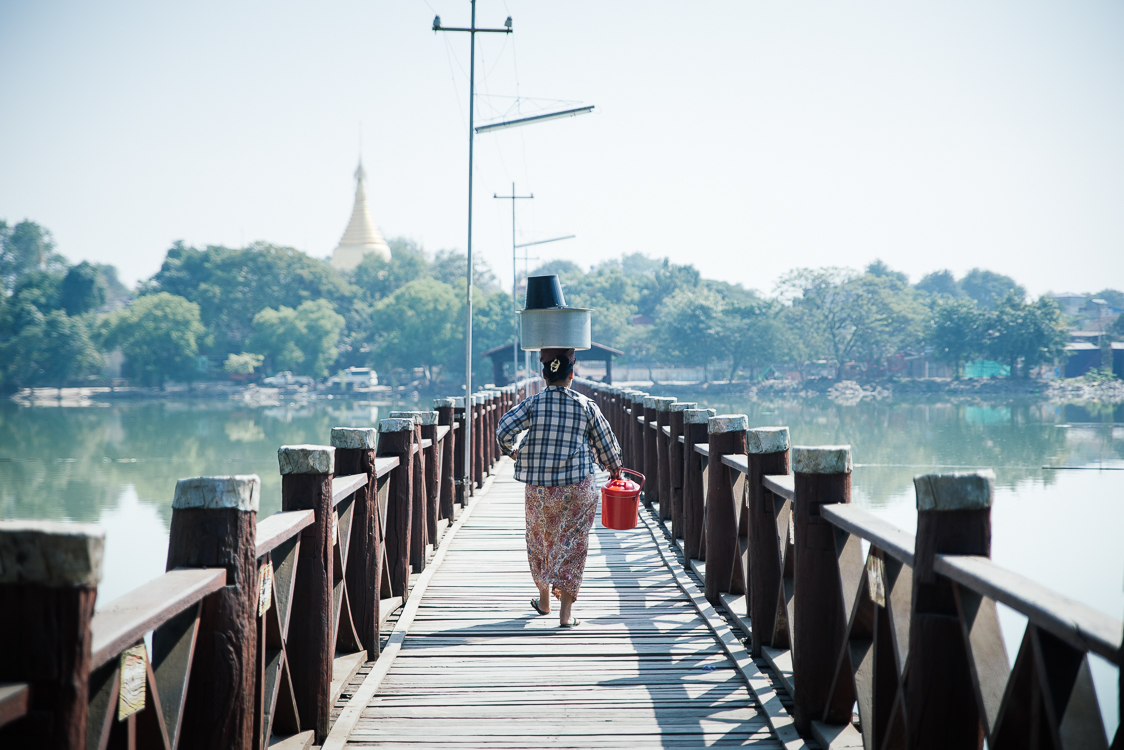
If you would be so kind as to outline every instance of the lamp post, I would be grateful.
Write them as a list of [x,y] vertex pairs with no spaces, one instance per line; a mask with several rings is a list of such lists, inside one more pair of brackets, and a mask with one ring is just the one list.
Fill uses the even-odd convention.
[[473,267],[472,235],[473,165],[473,153],[475,133],[474,126],[474,93],[475,37],[476,33],[512,33],[512,18],[508,15],[503,28],[476,28],[475,23],[475,12],[476,0],[471,0],[471,22],[469,27],[443,27],[439,15],[434,18],[432,31],[467,32],[470,36],[470,77],[469,124],[468,199],[466,322],[466,358],[465,389],[466,408],[465,413],[465,454],[466,466],[472,466],[473,409],[471,408],[473,351],[472,337]]

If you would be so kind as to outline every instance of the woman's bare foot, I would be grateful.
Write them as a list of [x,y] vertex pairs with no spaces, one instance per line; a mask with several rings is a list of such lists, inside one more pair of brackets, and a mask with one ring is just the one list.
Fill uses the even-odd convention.
[[572,614],[572,607],[574,600],[572,596],[567,592],[563,592],[561,596],[560,619],[559,618],[560,625],[566,626],[572,624],[575,619]]
[[539,592],[538,605],[537,609],[543,614],[548,614],[551,610],[551,604],[549,592],[549,586],[540,588]]

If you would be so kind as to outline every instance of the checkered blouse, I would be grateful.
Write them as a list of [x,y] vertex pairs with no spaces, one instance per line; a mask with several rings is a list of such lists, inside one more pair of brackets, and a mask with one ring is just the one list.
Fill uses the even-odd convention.
[[576,484],[595,472],[594,460],[611,472],[621,465],[621,449],[607,421],[593,401],[574,391],[561,386],[548,386],[545,390],[523,401],[500,419],[496,433],[498,444],[505,455],[512,456],[518,435],[525,431],[529,432],[520,446],[515,469],[515,480],[538,486],[558,486]]

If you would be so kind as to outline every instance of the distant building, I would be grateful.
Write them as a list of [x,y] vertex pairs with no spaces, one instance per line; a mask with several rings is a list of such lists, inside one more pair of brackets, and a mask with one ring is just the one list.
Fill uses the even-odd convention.
[[1049,295],[1058,305],[1064,314],[1070,316],[1075,316],[1080,313],[1086,302],[1086,298],[1084,294],[1063,293]]
[[350,220],[339,244],[332,253],[331,263],[337,270],[348,271],[354,270],[368,253],[376,253],[388,262],[391,258],[391,251],[372,219],[368,207],[365,191],[365,172],[360,161],[355,174],[355,178],[357,182],[354,205]]

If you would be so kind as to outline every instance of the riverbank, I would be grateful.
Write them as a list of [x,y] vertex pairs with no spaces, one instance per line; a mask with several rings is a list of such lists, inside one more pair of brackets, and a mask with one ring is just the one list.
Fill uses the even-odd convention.
[[[841,405],[852,405],[862,401],[901,400],[996,403],[1010,401],[1118,405],[1124,404],[1124,381],[1084,378],[1057,380],[985,378],[965,380],[935,379],[887,379],[862,383],[818,378],[801,381],[772,380],[754,384],[748,381],[695,383],[679,382],[637,382],[628,384],[657,394],[672,395],[704,392],[716,395],[734,395],[760,400],[826,398]],[[423,388],[381,386],[363,391],[336,392],[305,386],[266,387],[222,381],[190,384],[169,384],[165,388],[133,387],[42,388],[21,390],[10,398],[21,405],[50,407],[93,406],[121,401],[208,400],[233,400],[250,406],[325,400],[353,400],[387,404],[406,399],[419,401],[432,393],[447,392],[450,388],[440,385]]]
[[939,401],[992,403],[1014,401],[1056,403],[1084,403],[1114,405],[1124,404],[1124,381],[1083,378],[1052,380],[982,378],[967,380],[933,379],[888,379],[863,383],[819,378],[800,381],[774,380],[755,384],[747,382],[673,383],[648,383],[635,385],[659,394],[695,393],[704,392],[719,395],[735,395],[758,400],[825,398],[842,405],[849,405],[869,400]]

